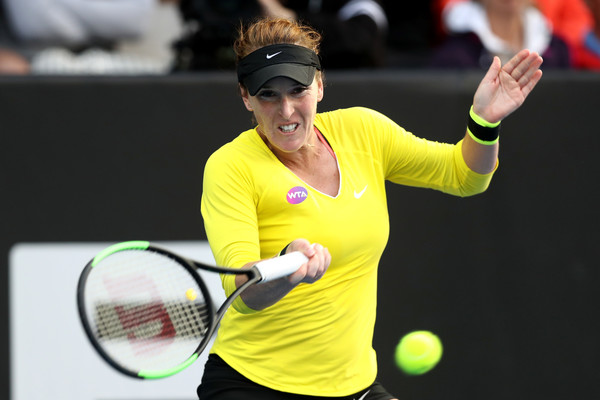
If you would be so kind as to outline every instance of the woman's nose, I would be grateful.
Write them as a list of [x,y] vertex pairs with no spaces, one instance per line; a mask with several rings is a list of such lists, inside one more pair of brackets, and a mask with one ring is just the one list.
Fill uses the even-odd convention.
[[294,111],[293,103],[287,96],[283,96],[281,100],[280,107],[280,115],[286,119],[290,119]]

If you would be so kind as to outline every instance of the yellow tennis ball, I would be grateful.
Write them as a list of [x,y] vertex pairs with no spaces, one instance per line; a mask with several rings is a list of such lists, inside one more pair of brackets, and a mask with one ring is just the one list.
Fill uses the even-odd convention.
[[188,300],[192,301],[196,299],[197,297],[197,292],[192,288],[191,288],[186,291],[186,296]]
[[409,375],[418,375],[426,373],[435,367],[442,357],[443,349],[440,339],[434,334],[428,331],[415,331],[407,334],[400,340],[396,348],[395,355],[395,360],[398,367],[405,373]]

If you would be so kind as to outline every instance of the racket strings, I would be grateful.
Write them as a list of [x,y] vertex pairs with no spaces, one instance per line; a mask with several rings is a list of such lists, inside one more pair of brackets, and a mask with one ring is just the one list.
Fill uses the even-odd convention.
[[142,340],[159,336],[186,339],[192,338],[199,339],[204,337],[209,326],[210,318],[210,313],[205,303],[201,304],[178,301],[163,303],[132,303],[128,304],[120,302],[105,303],[101,302],[97,303],[94,312],[94,320],[96,324],[98,338],[106,340],[113,339],[130,339],[135,338]]
[[91,271],[86,281],[86,312],[97,341],[105,352],[122,366],[131,370],[162,370],[172,368],[186,361],[194,352],[205,336],[211,324],[213,311],[207,303],[203,289],[189,271],[173,259],[156,252],[133,250],[125,250],[113,254],[101,260]]

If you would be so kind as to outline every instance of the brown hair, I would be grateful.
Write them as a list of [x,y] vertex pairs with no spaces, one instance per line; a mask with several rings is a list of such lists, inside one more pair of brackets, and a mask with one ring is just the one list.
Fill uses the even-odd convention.
[[252,22],[248,27],[241,26],[238,32],[238,36],[233,47],[238,61],[254,51],[265,46],[276,44],[294,44],[306,47],[318,54],[321,40],[321,35],[311,27],[291,20],[280,18],[262,18]]

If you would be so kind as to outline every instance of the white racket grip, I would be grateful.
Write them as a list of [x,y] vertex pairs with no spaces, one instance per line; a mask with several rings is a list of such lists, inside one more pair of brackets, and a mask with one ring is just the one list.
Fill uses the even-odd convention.
[[270,281],[286,276],[290,275],[298,270],[302,265],[308,261],[308,259],[303,253],[296,251],[281,256],[261,261],[255,264],[256,269],[258,270],[262,278],[259,283]]

